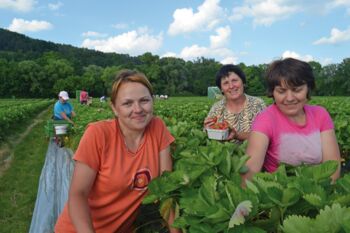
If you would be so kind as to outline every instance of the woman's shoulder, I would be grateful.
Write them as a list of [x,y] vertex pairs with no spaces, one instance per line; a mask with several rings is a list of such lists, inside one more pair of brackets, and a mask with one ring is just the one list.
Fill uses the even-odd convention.
[[106,119],[108,120],[103,120],[89,123],[87,126],[87,128],[91,128],[95,131],[99,132],[106,131],[110,131],[111,129],[115,129],[115,124],[116,126],[115,119]]
[[165,125],[164,121],[159,117],[158,116],[154,116],[150,122],[150,126],[153,127],[157,127]]
[[264,100],[262,98],[254,96],[248,95],[246,93],[246,96],[248,100],[248,102],[255,104],[259,104],[263,103],[264,105]]
[[225,98],[223,98],[218,101],[214,103],[213,104],[211,108],[214,109],[222,109],[225,105],[226,101]]
[[262,110],[258,113],[258,117],[270,118],[273,119],[276,115],[278,111],[277,110],[275,105],[273,104],[272,104],[268,106]]
[[326,108],[322,106],[316,105],[308,105],[308,104],[304,106],[304,109],[308,112],[310,112],[317,115],[320,114],[329,114]]

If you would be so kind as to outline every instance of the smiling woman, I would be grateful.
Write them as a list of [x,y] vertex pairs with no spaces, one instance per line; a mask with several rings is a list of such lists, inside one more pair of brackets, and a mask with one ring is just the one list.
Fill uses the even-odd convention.
[[[323,107],[307,105],[307,102],[310,97],[311,90],[315,87],[315,81],[311,67],[308,63],[291,58],[281,60],[277,60],[270,65],[267,74],[268,94],[274,99],[274,103],[258,115],[253,123],[252,132],[248,141],[247,154],[251,157],[247,162],[250,171],[243,178],[250,178],[254,173],[259,172],[262,168],[269,172],[275,171],[280,163],[284,163],[295,166],[302,164],[318,164],[328,160],[334,160],[340,162],[340,154],[334,131],[334,125],[328,112]],[[338,171],[332,176],[333,180],[339,177],[339,168]]]
[[[116,118],[112,120],[106,120],[89,124],[81,140],[78,148],[74,156],[76,163],[69,194],[69,200],[57,222],[55,229],[55,233],[86,232],[132,232],[134,228],[133,223],[137,216],[140,205],[147,192],[148,185],[151,180],[159,176],[163,171],[172,170],[172,159],[170,153],[170,145],[175,139],[170,133],[161,119],[153,116],[153,108],[152,87],[144,74],[129,70],[125,70],[120,72],[112,86],[111,106]],[[167,222],[172,225],[174,215],[172,211]],[[169,227],[171,233],[179,231],[176,229]]]
[[220,89],[224,96],[224,98],[213,105],[204,121],[204,127],[209,128],[218,121],[219,122],[227,122],[230,132],[229,136],[225,139],[236,143],[240,143],[248,138],[252,122],[255,117],[261,110],[265,108],[265,102],[260,98],[251,96],[244,93],[244,87],[246,83],[246,79],[245,75],[239,66],[231,65],[223,65],[216,75],[216,84]]

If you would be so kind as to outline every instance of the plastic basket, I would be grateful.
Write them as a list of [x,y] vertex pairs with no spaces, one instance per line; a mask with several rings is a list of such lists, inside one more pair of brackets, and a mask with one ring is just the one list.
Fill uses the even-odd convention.
[[61,120],[55,120],[49,119],[51,120],[47,120],[47,122],[45,126],[45,132],[47,137],[52,137],[56,135],[57,134],[55,128],[57,126],[65,126],[66,128],[66,133],[69,132],[69,131],[71,127],[71,123],[67,122],[69,121]]
[[208,128],[206,129],[208,136],[209,139],[219,140],[223,140],[227,139],[227,138],[229,134],[229,129],[222,130],[218,129],[212,129]]

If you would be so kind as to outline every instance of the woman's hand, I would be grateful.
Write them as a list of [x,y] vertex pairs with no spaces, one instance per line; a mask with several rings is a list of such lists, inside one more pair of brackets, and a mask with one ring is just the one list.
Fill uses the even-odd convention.
[[209,127],[217,122],[217,117],[207,117],[206,119],[205,117],[204,124],[204,128],[211,128]]
[[234,128],[230,128],[230,131],[228,137],[227,136],[226,140],[229,141],[233,139],[238,139],[238,133]]

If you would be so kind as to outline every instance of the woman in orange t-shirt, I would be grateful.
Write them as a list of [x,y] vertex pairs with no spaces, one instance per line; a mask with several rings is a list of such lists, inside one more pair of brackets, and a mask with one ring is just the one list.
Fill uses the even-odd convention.
[[[144,74],[135,71],[125,70],[118,75],[112,87],[111,106],[116,116],[115,120],[107,120],[89,124],[81,140],[78,148],[74,156],[76,162],[67,203],[55,226],[55,233],[85,232],[83,233],[96,232],[104,233],[109,232],[127,233],[133,231],[133,223],[136,217],[138,208],[147,192],[147,186],[152,179],[160,175],[163,171],[172,170],[172,161],[170,153],[170,145],[175,139],[170,133],[161,119],[153,116],[153,93],[151,85]],[[167,223],[172,224],[174,217],[173,211]],[[169,227],[170,232],[179,232],[179,230]]]

